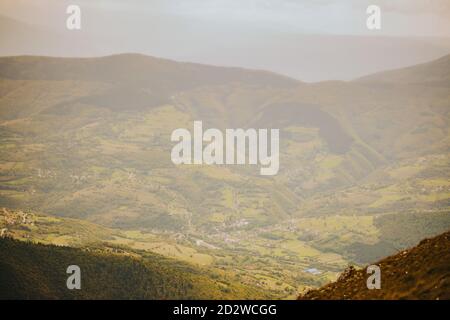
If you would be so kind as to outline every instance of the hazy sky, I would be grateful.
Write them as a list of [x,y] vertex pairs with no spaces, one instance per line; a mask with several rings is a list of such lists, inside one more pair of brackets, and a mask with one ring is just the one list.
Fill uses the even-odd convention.
[[[206,20],[227,24],[233,24],[293,32],[298,32],[328,34],[371,34],[365,27],[366,14],[365,10],[369,4],[377,4],[383,9],[383,28],[377,35],[428,36],[450,36],[450,0],[300,0],[69,0],[0,0],[0,13],[32,23],[47,25],[58,26],[65,13],[65,7],[69,4],[79,4],[89,17],[91,26],[95,25],[96,16],[98,16],[98,24],[102,22],[101,16],[108,15],[125,15],[141,17],[145,16],[152,20],[153,16],[172,18],[178,17],[187,19]],[[119,26],[112,26],[113,31]]]
[[[436,59],[450,52],[450,0],[213,0],[0,0],[0,55],[100,56],[128,52],[134,52],[178,60],[226,66],[238,66],[272,71],[307,81],[315,81],[336,79],[347,80],[378,71],[411,65]],[[82,12],[82,31],[70,31],[66,29],[66,7],[71,4],[79,4]],[[382,30],[371,31],[366,28],[366,9],[371,4],[380,5],[382,12]]]

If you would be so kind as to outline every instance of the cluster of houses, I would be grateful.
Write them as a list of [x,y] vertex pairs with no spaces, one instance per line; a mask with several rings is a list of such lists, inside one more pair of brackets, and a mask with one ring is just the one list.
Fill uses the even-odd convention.
[[0,229],[0,238],[4,238],[7,237],[11,227],[14,226],[25,225],[29,225],[34,226],[34,215],[31,213],[24,212],[21,210],[15,211],[9,210],[3,207],[1,211],[1,215],[3,218],[3,228]]

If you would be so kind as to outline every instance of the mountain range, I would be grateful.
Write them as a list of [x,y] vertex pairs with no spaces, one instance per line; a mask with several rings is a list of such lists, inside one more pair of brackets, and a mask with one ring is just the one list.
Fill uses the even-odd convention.
[[[294,298],[302,291],[330,282],[349,264],[366,264],[416,244],[419,240],[447,231],[450,226],[449,131],[450,55],[421,65],[379,73],[350,81],[330,81],[307,83],[266,71],[211,66],[180,62],[135,54],[122,54],[98,58],[58,58],[35,56],[1,57],[0,65],[0,206],[4,207],[0,227],[12,238],[66,246],[89,247],[91,238],[81,236],[87,227],[111,230],[97,235],[95,241],[156,254],[221,273],[251,288],[262,289],[275,298]],[[202,120],[206,128],[280,128],[280,172],[275,177],[262,177],[255,166],[176,166],[170,161],[171,133],[176,128],[191,128],[194,120]],[[21,220],[25,214],[35,218],[32,227]]]

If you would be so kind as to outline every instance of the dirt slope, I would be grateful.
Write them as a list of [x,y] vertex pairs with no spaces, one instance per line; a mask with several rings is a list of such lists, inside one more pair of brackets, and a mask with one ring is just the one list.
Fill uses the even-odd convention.
[[310,291],[298,299],[383,299],[437,299],[450,300],[450,231],[434,238],[423,240],[417,246],[386,258],[375,264],[381,268],[381,289],[368,290],[366,283],[367,279],[370,275],[366,273],[366,268],[359,270],[348,268],[337,281],[316,290]]

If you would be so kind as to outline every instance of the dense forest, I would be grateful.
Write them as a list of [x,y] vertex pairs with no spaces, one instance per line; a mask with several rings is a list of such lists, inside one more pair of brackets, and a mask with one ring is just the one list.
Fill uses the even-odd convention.
[[[201,275],[189,266],[155,255],[147,255],[145,259],[104,252],[90,252],[79,249],[49,245],[36,244],[9,239],[0,239],[0,299],[200,299],[211,298],[224,299],[232,297],[251,298],[259,298],[263,296],[244,287],[228,283],[222,283]],[[81,269],[81,290],[69,290],[66,285],[67,278],[71,275],[66,272],[68,265],[78,265]]]

